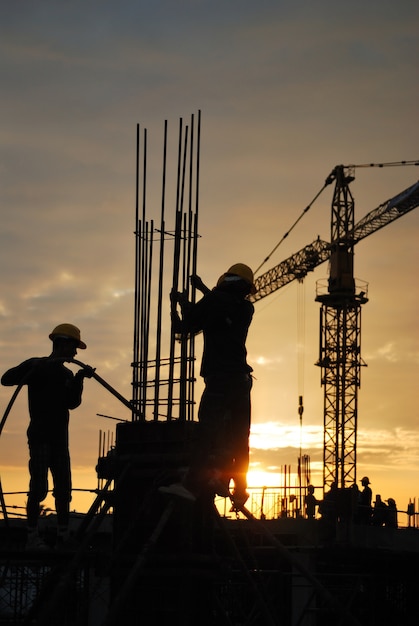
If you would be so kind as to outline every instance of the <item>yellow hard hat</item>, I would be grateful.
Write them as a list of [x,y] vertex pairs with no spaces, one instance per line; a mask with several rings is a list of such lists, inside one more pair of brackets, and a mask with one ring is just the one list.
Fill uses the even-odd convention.
[[221,284],[228,275],[232,275],[237,276],[249,284],[251,288],[250,292],[253,294],[256,293],[256,288],[254,284],[254,277],[253,272],[250,267],[242,263],[236,263],[229,268],[226,273],[221,276],[218,281],[217,285]]
[[80,329],[72,324],[66,323],[57,325],[48,337],[52,340],[56,338],[63,337],[61,338],[76,340],[78,349],[86,349],[86,344],[81,340],[81,336]]

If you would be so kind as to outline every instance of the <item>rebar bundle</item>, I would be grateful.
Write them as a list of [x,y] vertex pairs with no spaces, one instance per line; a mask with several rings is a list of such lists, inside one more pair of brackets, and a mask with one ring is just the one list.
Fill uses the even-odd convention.
[[[135,267],[133,371],[133,410],[132,419],[153,420],[166,419],[193,420],[195,347],[193,336],[176,337],[170,322],[171,306],[170,292],[185,291],[190,301],[195,302],[195,290],[189,283],[189,276],[196,273],[197,264],[200,146],[201,115],[199,111],[196,119],[192,113],[189,126],[180,118],[177,139],[177,157],[171,161],[168,157],[169,136],[167,120],[164,125],[160,220],[159,228],[155,227],[155,220],[148,218],[148,196],[147,192],[148,164],[148,136],[145,128],[140,137],[140,128],[137,124],[136,161]],[[171,215],[166,216],[166,206],[175,207]],[[176,170],[171,172],[169,165],[176,162]]]

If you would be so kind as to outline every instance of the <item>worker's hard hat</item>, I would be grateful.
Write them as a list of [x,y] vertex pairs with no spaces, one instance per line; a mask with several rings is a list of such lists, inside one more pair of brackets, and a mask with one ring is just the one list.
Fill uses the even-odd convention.
[[57,325],[48,337],[52,340],[58,338],[71,339],[76,341],[78,349],[86,349],[86,345],[81,339],[80,329],[73,325],[74,324],[65,323]]
[[361,484],[366,484],[366,485],[370,484],[369,478],[365,476],[361,479]]
[[243,280],[250,285],[250,293],[256,293],[256,288],[254,284],[254,277],[253,272],[250,267],[242,263],[238,263],[233,265],[219,278],[217,282],[217,286],[227,281],[229,276],[236,276]]

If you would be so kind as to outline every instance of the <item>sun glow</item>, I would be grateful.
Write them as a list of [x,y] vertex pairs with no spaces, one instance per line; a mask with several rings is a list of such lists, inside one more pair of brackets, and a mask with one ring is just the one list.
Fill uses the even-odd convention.
[[281,486],[283,482],[282,477],[279,471],[275,472],[264,471],[259,469],[250,469],[247,475],[247,480],[249,488],[273,487],[277,487]]
[[305,427],[303,432],[298,425],[287,425],[274,422],[265,422],[252,424],[250,439],[250,443],[251,447],[267,450],[266,449],[293,447],[297,449],[302,445],[303,447],[308,446],[317,448],[322,446],[323,438],[322,428],[317,426]]

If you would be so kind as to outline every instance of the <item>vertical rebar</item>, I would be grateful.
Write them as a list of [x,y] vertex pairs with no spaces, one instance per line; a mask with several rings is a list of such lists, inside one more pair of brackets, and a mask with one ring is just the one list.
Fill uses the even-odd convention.
[[[182,176],[181,183],[180,206],[181,220],[182,226],[180,243],[182,250],[182,291],[188,293],[187,255],[187,220],[186,215],[183,210],[185,194],[185,184],[186,174],[189,126],[185,126],[184,146],[182,164]],[[186,385],[187,387],[186,375],[188,335],[183,334],[181,337],[179,388],[179,420],[186,420]]]
[[140,303],[139,301],[140,316],[140,349],[138,366],[140,375],[139,378],[139,396],[140,412],[143,420],[146,416],[147,392],[147,363],[148,345],[147,324],[148,296],[147,292],[148,278],[148,262],[150,241],[149,240],[149,226],[147,222],[141,222],[141,255],[139,273],[139,281]]
[[[168,358],[162,359],[164,285],[166,248],[165,241],[167,234],[165,212],[168,171],[168,124],[165,120],[164,135],[160,225],[160,249],[156,284],[152,267],[154,226],[146,220],[147,154],[147,131],[144,129],[144,139],[140,146],[140,132],[137,124],[136,171],[136,213],[135,288],[133,386],[133,404],[136,410],[132,418],[146,419],[147,406],[153,404],[153,419],[158,421],[163,398],[162,385],[167,382],[167,420],[174,418],[174,407],[179,409],[175,416],[181,419],[193,419],[194,359],[194,338],[186,335],[177,338],[171,325]],[[179,290],[185,291],[192,301],[196,300],[195,289],[190,292],[189,275],[196,273],[197,261],[200,125],[200,112],[196,136],[195,116],[191,115],[191,127],[183,125],[183,120],[179,119],[173,261],[171,290],[174,294]],[[149,343],[151,308],[156,315],[155,359],[149,362]],[[157,288],[157,300],[151,304],[153,286]],[[162,368],[168,364],[167,381],[163,379]],[[176,311],[176,303],[171,300],[171,315]],[[151,381],[150,368],[154,368],[155,380]],[[153,398],[148,397],[153,386]],[[141,211],[141,182],[142,186],[142,216]],[[178,340],[181,349],[178,353]]]
[[[175,220],[174,244],[173,261],[172,286],[171,290],[174,295],[178,291],[180,246],[181,236],[181,215],[180,204],[181,182],[182,143],[183,125],[182,117],[179,121],[178,151],[177,168],[176,203]],[[173,415],[173,400],[174,382],[175,360],[175,343],[176,339],[174,330],[172,324],[170,336],[169,359],[168,392],[167,420],[171,420]],[[174,314],[177,305],[171,299],[171,314]]]
[[[200,155],[201,129],[201,110],[198,111],[197,131],[196,154],[195,183],[195,207],[193,230],[192,266],[192,274],[196,275],[197,271],[198,233],[199,198]],[[189,355],[190,359],[189,364],[189,394],[190,408],[189,419],[193,421],[195,400],[194,396],[195,384],[195,337],[193,334],[190,339]],[[191,301],[196,302],[196,291],[194,286],[191,293]]]
[[136,364],[138,363],[139,337],[138,330],[139,318],[138,295],[138,263],[140,251],[139,215],[139,166],[140,144],[140,127],[137,123],[136,132],[136,168],[135,213],[135,228],[134,232],[135,238],[135,272],[134,295],[134,326],[133,349],[133,365],[132,388],[132,399],[133,405],[132,420],[136,419],[134,409],[138,408],[138,367]]
[[[186,261],[185,263],[186,285],[189,300],[190,285],[188,280],[192,270],[193,238],[192,234],[193,224],[193,215],[192,211],[193,199],[194,170],[193,166],[194,160],[194,116],[192,113],[191,118],[191,124],[189,162],[189,178],[188,201],[187,236],[185,227]],[[190,421],[192,408],[190,395],[191,389],[191,352],[192,334],[185,347],[184,366],[185,388],[185,419]]]
[[144,335],[145,339],[144,344],[144,356],[143,354],[144,372],[143,382],[144,388],[144,404],[143,415],[146,416],[146,409],[148,401],[148,397],[147,393],[148,389],[148,368],[149,346],[150,322],[151,296],[152,265],[153,255],[153,241],[154,223],[151,219],[149,231],[147,226],[147,232],[149,236],[147,240],[148,244],[146,257],[145,280],[144,290],[145,294],[144,329]]
[[165,204],[166,182],[167,150],[167,119],[164,125],[163,167],[162,186],[161,209],[160,240],[160,252],[159,263],[158,286],[157,318],[156,339],[155,375],[154,394],[154,420],[158,420],[159,407],[159,403],[161,352],[162,313],[162,305],[164,274],[163,270],[164,266],[164,250],[165,228]]
[[139,209],[140,165],[140,140],[139,127],[137,124],[136,176],[136,228],[135,233],[136,237],[135,258],[134,333],[133,378],[133,414],[132,419],[145,419],[146,389],[146,364],[144,360],[144,355],[147,350],[148,337],[145,332],[147,301],[146,282],[147,260],[147,249],[146,206],[147,160],[147,129],[144,130],[142,174],[142,217],[140,221]]

